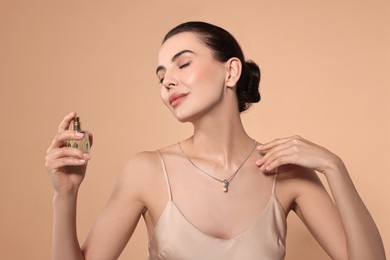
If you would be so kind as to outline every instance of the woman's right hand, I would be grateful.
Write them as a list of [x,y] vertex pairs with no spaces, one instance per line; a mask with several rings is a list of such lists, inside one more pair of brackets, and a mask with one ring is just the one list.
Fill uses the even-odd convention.
[[[55,195],[68,195],[66,194],[77,192],[80,185],[84,178],[87,164],[91,157],[88,153],[84,153],[80,149],[68,147],[66,145],[67,140],[79,140],[83,138],[83,134],[69,129],[70,124],[77,114],[73,112],[65,116],[58,128],[58,131],[51,144],[47,150],[45,160],[45,165],[47,170],[51,177]],[[92,145],[92,135],[90,135],[90,141]]]

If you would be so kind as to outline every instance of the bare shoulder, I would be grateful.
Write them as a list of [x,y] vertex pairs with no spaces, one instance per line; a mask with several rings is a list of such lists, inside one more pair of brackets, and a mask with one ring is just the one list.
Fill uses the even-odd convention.
[[[135,196],[146,204],[154,197],[156,196],[161,188],[165,189],[165,178],[163,172],[163,165],[162,158],[159,154],[159,150],[154,151],[144,151],[136,153],[129,158],[117,182],[117,187],[120,187],[127,192],[131,192],[133,196]],[[161,148],[161,153],[165,155],[170,152],[171,147]]]
[[160,158],[157,151],[143,151],[135,154],[130,157],[126,163],[120,176],[120,181],[124,182],[128,182],[129,184],[133,183],[137,183],[137,186],[145,182],[151,181],[160,170],[161,166]]
[[143,151],[135,154],[130,157],[125,165],[123,173],[125,175],[132,175],[132,177],[141,176],[146,174],[152,170],[153,171],[158,164],[159,160],[157,151]]
[[315,171],[300,166],[292,165],[286,165],[279,168],[278,173],[278,184],[277,195],[279,199],[282,203],[287,212],[291,210],[295,210],[297,205],[297,201],[304,196],[310,196],[310,194],[323,193],[327,193],[320,179]]
[[174,144],[154,151],[145,151],[139,152],[131,156],[127,162],[124,168],[123,174],[127,176],[128,175],[132,177],[141,178],[145,178],[152,177],[154,176],[149,176],[150,174],[154,175],[156,171],[160,170],[162,165],[162,157],[158,154],[163,154],[165,156],[175,152],[173,152]]

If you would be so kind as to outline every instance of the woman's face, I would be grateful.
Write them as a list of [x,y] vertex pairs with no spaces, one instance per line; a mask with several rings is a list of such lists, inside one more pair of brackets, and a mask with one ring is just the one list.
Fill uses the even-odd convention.
[[220,102],[223,97],[227,75],[225,64],[220,62],[215,59],[212,52],[202,41],[197,34],[189,32],[184,32],[173,36],[166,41],[160,49],[156,73],[161,83],[161,97],[166,106],[170,109],[177,119],[182,122],[195,120],[212,109]]

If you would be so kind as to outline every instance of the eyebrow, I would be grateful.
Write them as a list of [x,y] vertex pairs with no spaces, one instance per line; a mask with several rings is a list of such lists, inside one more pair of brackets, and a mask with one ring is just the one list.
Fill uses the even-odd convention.
[[[172,57],[171,61],[172,63],[183,54],[187,53],[191,53],[194,54],[194,52],[190,50],[186,49],[184,50],[183,50],[177,53]],[[161,65],[159,66],[158,66],[156,70],[156,74],[161,70],[165,69],[165,67]]]

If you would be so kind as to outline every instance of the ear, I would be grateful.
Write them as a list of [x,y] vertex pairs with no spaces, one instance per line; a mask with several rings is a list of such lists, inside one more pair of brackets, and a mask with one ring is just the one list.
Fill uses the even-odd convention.
[[235,87],[241,75],[242,68],[242,64],[240,60],[238,58],[234,57],[232,57],[226,63],[225,62],[227,71],[226,82],[226,86],[231,88]]

